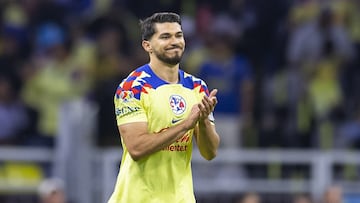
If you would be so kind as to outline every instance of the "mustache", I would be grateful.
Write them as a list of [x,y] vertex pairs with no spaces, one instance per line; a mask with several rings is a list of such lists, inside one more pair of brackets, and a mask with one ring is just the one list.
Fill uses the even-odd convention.
[[176,48],[181,49],[182,49],[182,47],[177,45],[173,45],[170,47],[165,49],[167,50],[176,49]]

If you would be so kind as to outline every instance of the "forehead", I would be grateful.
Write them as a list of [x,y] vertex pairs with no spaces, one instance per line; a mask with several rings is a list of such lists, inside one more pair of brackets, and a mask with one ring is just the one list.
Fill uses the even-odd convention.
[[175,22],[167,22],[165,23],[156,23],[155,26],[155,35],[159,35],[165,33],[175,33],[182,32],[181,25]]

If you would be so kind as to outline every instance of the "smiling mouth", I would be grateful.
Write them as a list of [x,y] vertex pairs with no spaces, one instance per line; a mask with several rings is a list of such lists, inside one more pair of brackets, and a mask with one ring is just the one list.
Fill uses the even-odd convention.
[[180,47],[174,47],[166,49],[167,51],[172,50],[182,50],[182,48]]
[[179,49],[170,49],[166,51],[170,52],[175,51],[175,52],[182,51]]

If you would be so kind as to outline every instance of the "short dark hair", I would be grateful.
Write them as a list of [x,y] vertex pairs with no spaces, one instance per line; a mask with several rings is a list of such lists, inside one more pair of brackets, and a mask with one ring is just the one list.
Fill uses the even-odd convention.
[[155,27],[155,23],[163,23],[170,22],[170,23],[174,22],[179,24],[180,26],[181,24],[181,19],[179,15],[175,13],[169,12],[158,12],[160,13],[155,13],[151,16],[143,20],[140,20],[141,34],[142,40],[149,40],[154,34],[156,32]]

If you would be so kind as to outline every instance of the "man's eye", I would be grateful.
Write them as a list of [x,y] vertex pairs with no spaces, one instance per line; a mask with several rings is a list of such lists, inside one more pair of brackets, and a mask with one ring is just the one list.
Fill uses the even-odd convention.
[[170,37],[168,36],[162,36],[159,38],[164,39],[168,39]]

